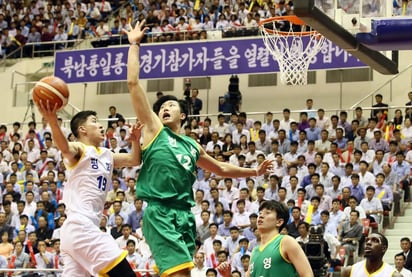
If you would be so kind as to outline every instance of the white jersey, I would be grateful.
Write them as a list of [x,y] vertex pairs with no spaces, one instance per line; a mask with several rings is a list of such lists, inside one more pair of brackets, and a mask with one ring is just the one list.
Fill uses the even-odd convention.
[[99,226],[107,194],[110,188],[110,183],[112,178],[113,160],[113,155],[111,151],[105,148],[83,145],[83,153],[76,165],[72,167],[68,167],[69,175],[67,183],[64,190],[63,201],[67,207],[66,211],[68,218],[73,217],[77,215],[81,215],[91,220],[97,226]]
[[376,271],[373,273],[369,274],[366,269],[366,260],[361,261],[356,263],[352,266],[350,276],[353,277],[390,277],[395,271],[395,269],[387,263],[384,262],[380,268]]

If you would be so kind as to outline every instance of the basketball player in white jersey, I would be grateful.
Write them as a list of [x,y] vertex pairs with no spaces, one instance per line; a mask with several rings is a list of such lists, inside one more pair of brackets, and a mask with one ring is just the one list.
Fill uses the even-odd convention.
[[52,130],[54,143],[61,151],[70,173],[64,190],[63,201],[66,205],[67,218],[61,229],[61,251],[64,263],[63,277],[83,277],[90,276],[129,277],[136,276],[126,259],[127,252],[120,249],[110,234],[99,231],[99,225],[107,194],[110,188],[113,168],[121,167],[136,166],[140,164],[140,127],[134,126],[131,131],[132,147],[132,153],[128,154],[112,153],[109,149],[100,147],[105,137],[104,127],[97,121],[96,112],[92,111],[81,111],[73,117],[70,124],[71,130],[78,141],[68,143],[58,124],[56,113],[56,107],[51,107],[48,103],[39,103],[39,110],[49,123]]
[[365,246],[364,255],[365,259],[351,266],[343,268],[341,274],[342,277],[371,277],[369,276],[378,277],[402,277],[393,267],[386,263],[382,260],[385,253],[388,247],[388,242],[387,238],[383,235],[379,233],[371,233],[365,240]]

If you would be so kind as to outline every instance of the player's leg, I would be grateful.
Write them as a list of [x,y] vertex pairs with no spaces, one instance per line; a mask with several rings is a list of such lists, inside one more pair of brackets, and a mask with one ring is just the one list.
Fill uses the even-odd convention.
[[[129,264],[125,259],[127,255],[127,252],[120,249],[110,234],[100,231],[100,229],[89,220],[78,218],[64,224],[62,228],[62,239],[66,233],[68,240],[62,240],[61,247],[63,249],[83,268],[91,275],[98,276],[123,277],[136,276]],[[71,277],[73,276],[67,275],[67,277]]]
[[61,276],[64,277],[89,277],[90,275],[80,264],[76,262],[76,260],[72,258],[69,254],[62,252],[62,256],[64,263],[64,268]]
[[150,248],[161,276],[185,277],[190,276],[190,270],[194,267],[192,255],[194,254],[195,247],[195,224],[193,214],[185,210],[178,210],[158,204],[150,204],[145,210],[143,222],[143,233]]

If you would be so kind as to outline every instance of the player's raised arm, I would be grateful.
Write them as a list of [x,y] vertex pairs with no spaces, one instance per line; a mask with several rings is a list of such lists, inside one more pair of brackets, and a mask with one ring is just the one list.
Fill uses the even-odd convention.
[[144,125],[145,137],[144,135],[145,142],[152,139],[152,138],[163,125],[152,109],[145,91],[140,82],[139,76],[140,72],[140,64],[139,60],[140,46],[140,42],[144,36],[144,34],[147,29],[144,25],[145,21],[139,23],[130,31],[123,30],[128,35],[128,39],[131,45],[130,46],[128,54],[127,75],[128,86],[131,97],[133,107],[136,115],[139,120]]
[[42,115],[48,122],[51,128],[53,137],[53,141],[57,148],[61,151],[63,156],[69,164],[67,165],[72,165],[76,164],[80,157],[82,149],[78,143],[69,143],[66,138],[61,129],[58,123],[57,113],[57,103],[54,107],[50,107],[49,102],[45,103],[40,100],[40,102],[36,103],[39,111]]
[[244,168],[235,166],[228,163],[220,162],[216,160],[206,153],[202,147],[198,147],[200,148],[200,157],[197,163],[198,166],[207,170],[215,173],[219,175],[219,176],[232,178],[243,177],[259,176],[264,174],[268,170],[272,168],[272,161],[266,160],[260,165],[256,168]]

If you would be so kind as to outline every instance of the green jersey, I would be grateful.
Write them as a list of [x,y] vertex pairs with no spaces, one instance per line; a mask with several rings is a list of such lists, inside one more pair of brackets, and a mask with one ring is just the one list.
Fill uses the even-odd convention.
[[250,264],[249,268],[251,277],[286,277],[297,277],[299,276],[292,264],[282,256],[281,251],[281,242],[285,235],[278,234],[269,242],[264,246],[259,246],[255,247],[252,253],[251,258]]
[[136,194],[138,198],[148,201],[156,201],[179,208],[191,208],[194,204],[192,185],[195,181],[195,175],[196,163],[200,155],[198,144],[192,138],[185,136],[181,136],[174,133],[167,127],[163,127],[153,139],[142,151],[142,158],[143,164],[138,179],[136,187]]

